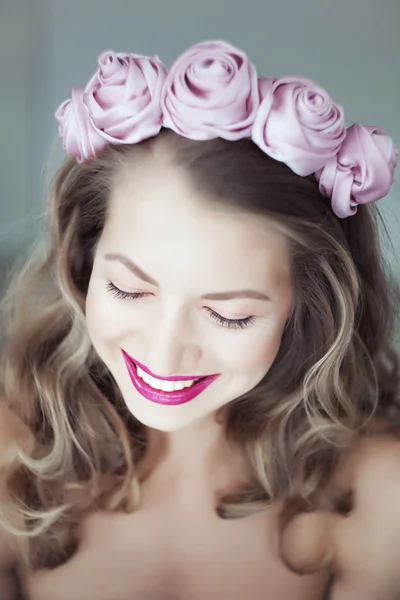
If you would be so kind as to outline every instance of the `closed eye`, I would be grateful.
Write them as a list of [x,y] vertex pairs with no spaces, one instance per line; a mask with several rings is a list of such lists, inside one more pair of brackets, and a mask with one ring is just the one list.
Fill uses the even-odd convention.
[[146,295],[145,293],[141,292],[142,293],[136,292],[126,292],[122,290],[116,286],[110,281],[108,281],[106,287],[109,292],[115,297],[121,299],[135,299]]
[[[205,307],[205,309],[210,315],[212,319],[224,327],[238,329],[242,329],[254,323],[254,316],[238,319],[228,319],[217,313],[209,307]],[[151,294],[141,292],[127,292],[122,290],[116,286],[110,281],[108,281],[106,287],[109,292],[116,298],[121,299],[129,299],[134,300]]]
[[230,328],[242,329],[253,323],[254,323],[254,317],[252,316],[240,319],[228,319],[220,315],[208,307],[205,307],[205,310],[211,315],[212,319],[218,322],[223,326]]

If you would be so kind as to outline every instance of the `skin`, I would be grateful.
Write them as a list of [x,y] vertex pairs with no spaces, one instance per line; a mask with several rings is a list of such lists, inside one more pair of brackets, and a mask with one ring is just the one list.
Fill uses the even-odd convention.
[[[149,165],[132,174],[126,171],[111,192],[109,217],[96,251],[86,304],[87,327],[94,347],[113,375],[128,407],[135,417],[149,428],[152,446],[161,442],[167,447],[170,463],[179,470],[193,468],[193,460],[199,469],[215,467],[224,445],[222,427],[216,420],[216,411],[255,386],[267,373],[276,356],[293,298],[286,241],[271,225],[253,216],[212,211],[206,200],[198,195],[185,174],[167,167],[155,178]],[[177,406],[163,406],[145,399],[132,385],[121,352],[121,347],[158,376],[174,376],[219,374],[219,378],[191,402]],[[229,300],[202,300],[204,295],[235,290],[256,290],[269,298],[261,299],[235,297]],[[228,319],[254,318],[254,322],[243,328],[227,328],[214,320],[209,309]],[[107,288],[108,282],[127,293],[142,292],[147,295],[139,299],[117,298]],[[150,284],[129,269],[126,260],[133,261],[158,284]]]

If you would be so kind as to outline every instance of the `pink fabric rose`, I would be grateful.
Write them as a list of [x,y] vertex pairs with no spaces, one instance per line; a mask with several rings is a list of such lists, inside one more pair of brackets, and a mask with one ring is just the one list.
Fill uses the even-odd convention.
[[333,210],[338,217],[343,218],[356,214],[358,204],[367,204],[382,198],[388,194],[390,188],[394,181],[394,170],[398,161],[398,151],[394,146],[391,138],[385,135],[382,130],[376,127],[355,124],[347,130],[347,135],[337,155],[330,160],[322,169],[315,173],[321,192],[331,199]]
[[203,140],[219,137],[229,140],[235,140],[250,136],[253,123],[259,104],[259,97],[256,70],[243,52],[223,41],[202,42],[193,46],[175,61],[168,73],[162,95],[163,125],[190,139]]
[[63,102],[55,113],[55,117],[59,125],[59,133],[63,140],[63,147],[69,155],[76,157],[78,163],[83,163],[88,158],[94,156],[104,148],[107,143],[101,136],[96,129],[91,120],[88,108],[83,100],[84,92],[84,88],[74,88],[72,91],[72,98]]
[[[135,143],[158,134],[162,125],[162,116],[160,104],[161,91],[165,80],[167,69],[157,56],[151,58],[134,54],[108,51],[102,53],[98,59],[99,68],[90,80],[84,91],[83,97],[79,96],[79,106],[72,110],[72,100],[68,100],[57,110],[56,117],[62,126],[60,132],[64,140],[68,139],[69,148],[80,150],[75,154],[79,163],[91,157],[106,144],[127,143]],[[82,144],[82,134],[84,132],[85,144]],[[69,118],[62,118],[67,114]],[[99,140],[103,138],[103,145]]]
[[343,110],[333,102],[327,93],[313,82],[304,78],[286,77],[279,79],[260,79],[259,86],[261,101],[252,131],[252,139],[265,153],[277,160],[285,163],[297,174],[303,176],[310,175],[322,167],[331,158],[336,155],[346,135]]

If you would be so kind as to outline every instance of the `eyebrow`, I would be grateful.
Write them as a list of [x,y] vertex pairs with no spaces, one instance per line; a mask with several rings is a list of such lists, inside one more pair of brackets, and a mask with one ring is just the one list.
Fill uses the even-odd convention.
[[[202,300],[214,300],[218,301],[229,300],[236,298],[249,298],[271,302],[271,298],[266,294],[260,291],[248,289],[236,290],[225,292],[217,292],[206,294],[201,297]],[[156,281],[129,258],[121,253],[108,253],[103,257],[108,261],[118,261],[139,278],[148,283],[157,287],[160,287]]]

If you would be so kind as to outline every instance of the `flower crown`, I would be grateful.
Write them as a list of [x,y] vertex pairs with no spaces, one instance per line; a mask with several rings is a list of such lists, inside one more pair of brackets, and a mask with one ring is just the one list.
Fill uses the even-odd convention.
[[82,163],[92,158],[109,144],[132,144],[157,135],[163,126],[194,140],[206,140],[219,137],[229,140],[249,138],[269,156],[284,163],[299,176],[315,175],[321,193],[331,199],[333,212],[341,218],[354,215],[359,204],[371,203],[387,195],[394,180],[394,172],[398,159],[398,152],[390,138],[377,127],[355,124],[346,129],[342,108],[333,102],[326,91],[310,80],[300,77],[258,78],[255,68],[243,52],[224,41],[206,41],[193,46],[180,56],[168,71],[158,56],[149,57],[128,53],[103,52],[98,59],[99,68],[84,88],[73,88],[71,99],[64,101],[55,113],[64,149]]

